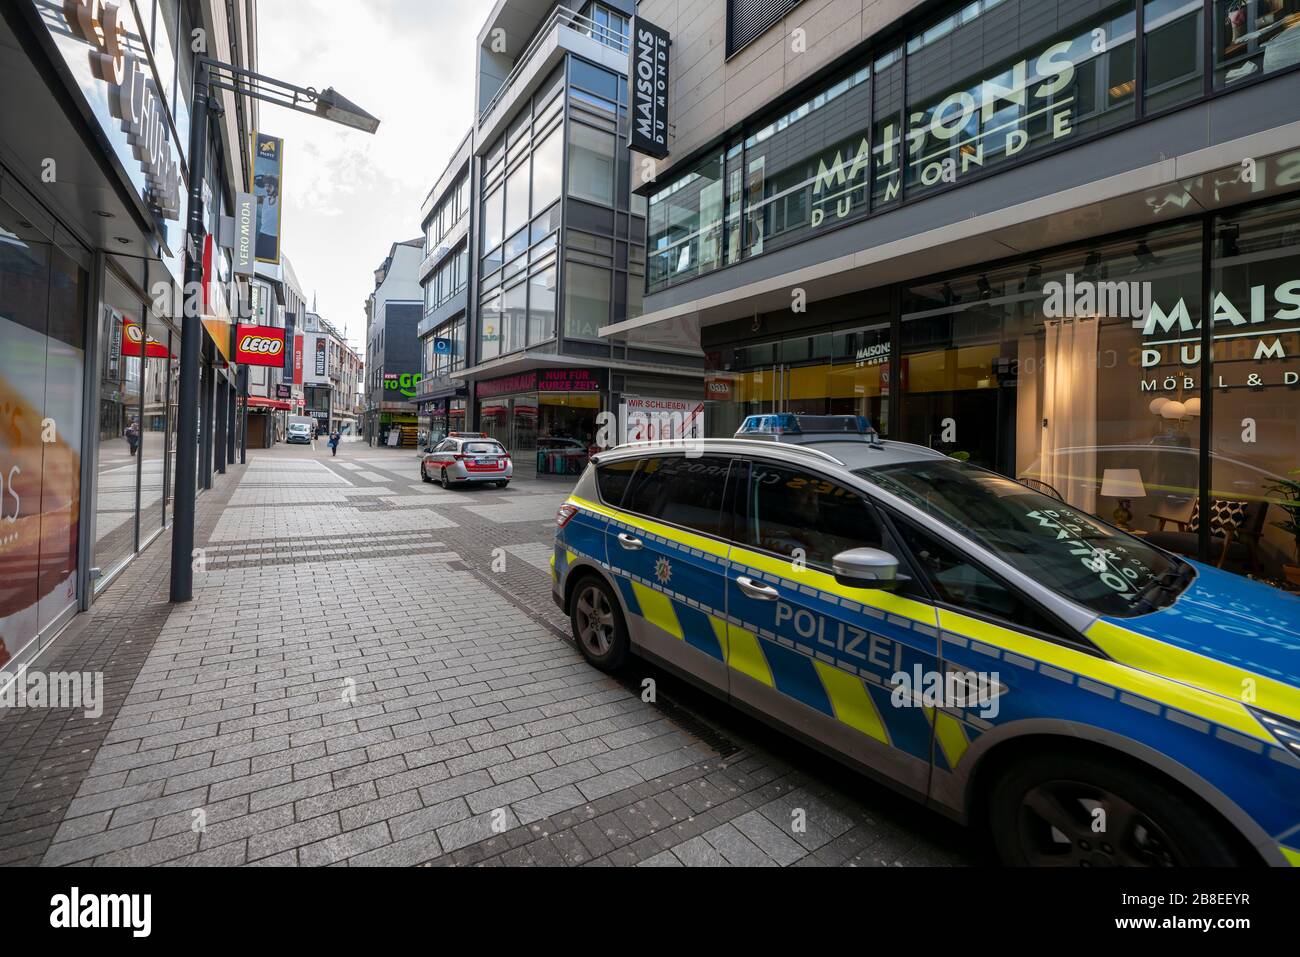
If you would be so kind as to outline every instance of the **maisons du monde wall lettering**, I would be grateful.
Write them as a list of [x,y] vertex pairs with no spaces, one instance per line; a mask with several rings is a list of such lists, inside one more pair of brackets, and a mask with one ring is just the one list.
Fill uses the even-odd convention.
[[[1045,115],[1051,143],[1073,134],[1074,97],[1055,98],[1074,81],[1076,70],[1070,55],[1075,41],[1058,41],[1032,57],[1026,57],[994,77],[984,79],[973,87],[948,94],[931,109],[910,112],[906,137],[908,166],[919,170],[917,177],[926,188],[955,178],[983,165],[996,154],[1003,161],[1021,153],[1029,146],[1028,121]],[[812,228],[854,214],[852,194],[865,186],[873,148],[869,131],[855,151],[840,149],[820,158],[813,186]],[[897,120],[882,125],[876,166],[881,179],[888,179],[881,203],[897,199],[901,186]],[[1015,119],[998,124],[998,116],[1010,107],[1018,107]],[[962,139],[977,115],[981,132]],[[960,160],[952,155],[953,149],[960,149]]]

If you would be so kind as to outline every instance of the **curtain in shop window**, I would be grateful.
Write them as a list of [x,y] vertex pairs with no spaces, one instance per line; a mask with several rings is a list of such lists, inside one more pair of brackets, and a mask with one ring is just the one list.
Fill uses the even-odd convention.
[[1095,513],[1098,483],[1096,444],[1097,422],[1097,353],[1099,334],[1099,319],[1091,318],[1047,321],[1044,363],[1043,420],[1040,448],[1041,478],[1060,492],[1068,503],[1089,513]]

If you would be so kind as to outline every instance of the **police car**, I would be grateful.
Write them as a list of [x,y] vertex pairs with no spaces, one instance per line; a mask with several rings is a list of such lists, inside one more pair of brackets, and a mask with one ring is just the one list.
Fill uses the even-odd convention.
[[420,474],[424,482],[439,481],[444,489],[450,489],[453,485],[469,483],[494,483],[500,488],[507,487],[513,475],[513,466],[509,455],[501,444],[483,433],[451,432],[444,440],[421,455]]
[[1300,864],[1300,601],[1272,588],[1173,555],[1007,478],[918,446],[881,440],[863,418],[752,416],[734,439],[626,446],[596,455],[558,514],[553,564],[554,599],[570,617],[576,645],[592,665],[613,671],[635,652],[959,821],[987,828],[1004,863],[1060,866]]

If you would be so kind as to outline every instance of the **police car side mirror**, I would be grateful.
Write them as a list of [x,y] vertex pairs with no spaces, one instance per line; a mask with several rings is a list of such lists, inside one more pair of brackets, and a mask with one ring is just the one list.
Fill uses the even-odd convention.
[[895,590],[906,582],[908,577],[898,575],[899,562],[895,556],[880,549],[868,548],[846,550],[834,556],[833,561],[834,574],[839,583],[849,587],[884,590]]

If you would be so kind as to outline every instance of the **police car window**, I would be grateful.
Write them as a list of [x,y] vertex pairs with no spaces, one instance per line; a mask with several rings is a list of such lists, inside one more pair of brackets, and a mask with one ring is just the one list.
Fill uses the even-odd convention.
[[1191,566],[1074,508],[994,473],[950,459],[936,459],[860,470],[855,474],[917,507],[934,519],[962,533],[1042,584],[1099,614],[1126,617],[1141,615],[1173,602],[1194,576]]
[[831,569],[834,555],[853,548],[884,548],[884,536],[879,522],[860,494],[810,473],[756,461],[752,465],[746,504],[746,522],[745,541],[749,546],[796,560],[801,556],[808,565]]
[[495,442],[471,442],[466,444],[463,450],[465,454],[476,455],[499,455],[504,454],[504,448]]
[[1060,631],[1035,609],[941,540],[905,521],[895,518],[894,524],[913,556],[921,572],[927,579],[942,602],[957,609],[994,617],[1010,623],[1048,634]]
[[645,459],[629,486],[622,506],[625,510],[711,535],[725,537],[722,509],[730,460],[726,458],[705,456],[696,458],[677,456]]
[[597,484],[601,500],[608,505],[617,507],[621,505],[626,490],[639,462],[635,459],[600,466],[597,470]]

